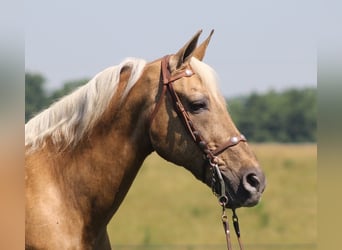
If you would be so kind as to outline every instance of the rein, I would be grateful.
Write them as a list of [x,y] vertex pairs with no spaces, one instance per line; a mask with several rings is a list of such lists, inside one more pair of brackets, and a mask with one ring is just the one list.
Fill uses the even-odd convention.
[[[167,92],[170,94],[176,111],[184,126],[189,133],[193,140],[203,152],[204,157],[208,164],[205,163],[203,181],[205,181],[206,165],[208,166],[212,174],[212,181],[211,185],[213,193],[218,197],[218,201],[222,208],[222,215],[221,217],[226,238],[227,246],[228,250],[232,249],[230,236],[230,232],[227,213],[226,215],[226,206],[229,200],[226,194],[226,186],[218,165],[218,160],[217,156],[227,149],[236,145],[241,142],[245,142],[246,138],[242,134],[230,137],[229,139],[214,150],[211,150],[208,146],[208,144],[201,134],[196,128],[189,115],[173,87],[174,82],[184,77],[190,77],[195,74],[188,63],[186,68],[178,72],[174,75],[171,74],[169,67],[170,54],[161,59],[161,79],[160,81],[163,87],[161,94],[153,112],[152,113],[150,119],[150,127],[161,105],[163,97],[165,96]],[[241,241],[238,218],[234,209],[232,209],[233,213],[232,217],[234,229],[236,233],[239,244],[240,250],[243,250],[243,246]]]

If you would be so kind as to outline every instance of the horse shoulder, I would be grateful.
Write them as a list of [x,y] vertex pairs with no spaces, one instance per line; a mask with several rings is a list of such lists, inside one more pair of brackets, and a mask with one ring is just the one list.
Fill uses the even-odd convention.
[[25,156],[25,165],[26,207],[25,212],[26,248],[31,249],[61,249],[80,248],[82,241],[82,221],[75,211],[71,211],[66,205],[63,199],[63,195],[57,186],[55,177],[53,173],[51,164],[55,159],[49,159],[48,152],[36,151]]

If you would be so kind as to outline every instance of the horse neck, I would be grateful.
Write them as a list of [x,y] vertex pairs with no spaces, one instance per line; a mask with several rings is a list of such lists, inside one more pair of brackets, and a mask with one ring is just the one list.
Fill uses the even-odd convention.
[[[93,220],[106,224],[115,212],[121,203],[133,181],[144,159],[153,151],[148,132],[150,108],[154,101],[154,97],[150,97],[154,87],[146,82],[143,75],[140,80],[133,87],[124,100],[118,103],[118,98],[114,97],[102,119],[91,134],[78,146],[67,155],[60,154],[59,165],[64,165],[63,177],[60,182],[63,189],[74,192],[68,199],[75,208],[80,210],[84,215],[89,216],[90,224],[94,228]],[[121,82],[124,83],[129,74],[127,71],[127,75],[123,72],[116,96],[120,94],[120,90]],[[158,84],[159,74],[156,80],[146,81]],[[62,176],[57,173],[56,176]]]

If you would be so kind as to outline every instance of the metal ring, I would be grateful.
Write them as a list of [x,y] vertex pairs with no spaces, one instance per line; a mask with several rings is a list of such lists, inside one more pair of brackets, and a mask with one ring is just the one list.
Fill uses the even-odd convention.
[[218,161],[217,157],[213,157],[215,158],[209,158],[208,160],[211,167],[214,167],[218,165],[217,163]]
[[223,222],[228,222],[228,216],[225,214],[223,214],[222,217],[221,217]]
[[223,196],[218,197],[219,204],[222,206],[225,206],[228,202],[228,197],[225,195],[221,195]]

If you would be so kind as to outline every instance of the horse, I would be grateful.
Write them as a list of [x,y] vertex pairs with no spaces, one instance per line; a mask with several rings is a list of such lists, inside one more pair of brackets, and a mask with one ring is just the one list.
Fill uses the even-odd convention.
[[258,203],[265,188],[265,176],[245,137],[239,132],[228,113],[225,100],[219,91],[217,74],[211,67],[202,61],[213,32],[198,46],[201,29],[182,47],[175,53],[150,62],[135,58],[128,58],[116,66],[110,67],[99,73],[87,83],[54,103],[27,122],[25,126],[25,195],[26,199],[25,220],[25,249],[111,249],[106,227],[125,197],[145,158],[154,151],[166,160],[183,167],[189,171],[200,181],[212,188],[225,208],[233,208],[254,206]]

